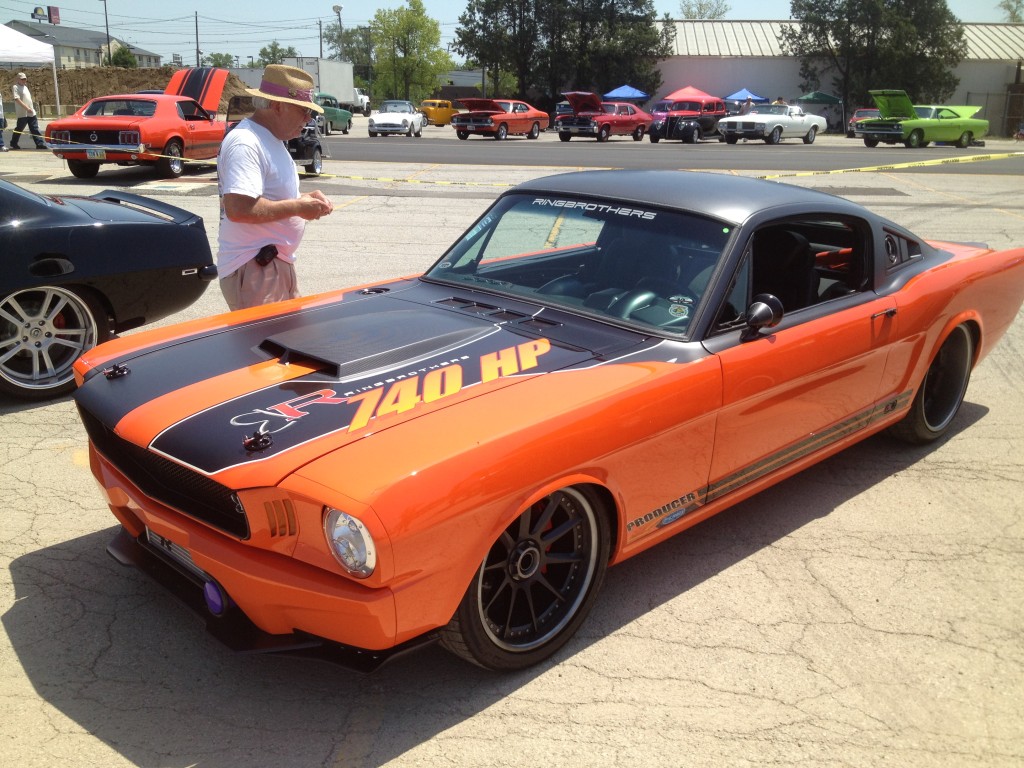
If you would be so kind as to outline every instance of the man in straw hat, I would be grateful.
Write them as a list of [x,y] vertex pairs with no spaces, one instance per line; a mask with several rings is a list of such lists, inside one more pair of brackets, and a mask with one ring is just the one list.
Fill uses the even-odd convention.
[[229,132],[223,141],[218,160],[218,180],[221,208],[219,235],[218,268],[221,288],[230,309],[234,310],[297,297],[299,293],[294,265],[306,223],[332,213],[333,205],[320,190],[300,195],[298,173],[284,142],[298,136],[314,112],[322,113],[322,108],[313,101],[313,81],[308,73],[295,67],[274,64],[266,66],[259,89],[246,89],[254,98],[254,115],[243,120]]

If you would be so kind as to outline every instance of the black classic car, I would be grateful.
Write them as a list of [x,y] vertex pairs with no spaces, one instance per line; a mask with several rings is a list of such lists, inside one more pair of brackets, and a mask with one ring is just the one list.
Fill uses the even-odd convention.
[[154,322],[189,306],[200,297],[217,274],[202,218],[172,205],[121,191],[102,191],[90,197],[37,195],[0,179],[0,393],[28,399],[41,399],[64,394],[74,388],[73,363],[82,353],[117,333]]

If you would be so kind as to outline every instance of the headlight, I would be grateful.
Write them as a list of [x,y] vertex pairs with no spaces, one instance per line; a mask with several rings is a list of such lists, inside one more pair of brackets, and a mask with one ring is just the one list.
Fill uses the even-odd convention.
[[402,125],[404,129],[407,129],[409,125],[409,120],[407,119],[403,119],[402,121]]
[[368,125],[372,128],[374,125],[374,121],[371,117],[368,121]]
[[358,519],[340,510],[327,508],[324,523],[325,535],[332,553],[341,565],[352,575],[358,578],[366,578],[372,574],[376,565],[376,547],[368,530]]

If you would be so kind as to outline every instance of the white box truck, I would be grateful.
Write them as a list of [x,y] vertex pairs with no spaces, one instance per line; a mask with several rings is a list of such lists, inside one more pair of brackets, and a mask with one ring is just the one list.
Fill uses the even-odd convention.
[[355,114],[370,115],[371,111],[369,96],[360,89],[354,86],[353,63],[310,57],[284,58],[283,63],[303,69],[313,77],[316,90],[334,96],[342,107]]

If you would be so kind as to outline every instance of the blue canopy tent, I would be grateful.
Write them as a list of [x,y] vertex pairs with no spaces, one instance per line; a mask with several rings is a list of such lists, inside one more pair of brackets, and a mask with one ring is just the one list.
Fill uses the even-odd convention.
[[745,88],[743,88],[724,98],[725,101],[729,101],[742,102],[749,98],[755,103],[764,103],[770,100],[766,97],[762,97],[753,93]]
[[613,100],[624,100],[628,101],[635,100],[637,101],[649,99],[649,95],[629,85],[624,85],[605,94],[602,98]]

